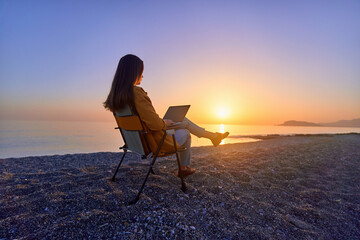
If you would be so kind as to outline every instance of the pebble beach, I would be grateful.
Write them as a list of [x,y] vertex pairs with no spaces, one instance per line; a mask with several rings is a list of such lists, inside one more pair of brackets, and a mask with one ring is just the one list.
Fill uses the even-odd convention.
[[360,134],[296,136],[279,136],[256,142],[221,145],[217,147],[192,147],[192,167],[196,168],[197,172],[185,179],[188,191],[184,194],[180,188],[180,179],[176,176],[177,164],[174,156],[159,158],[154,167],[155,175],[150,175],[139,201],[134,205],[128,205],[128,201],[135,197],[150,164],[133,153],[127,155],[124,163],[117,175],[116,181],[112,182],[111,177],[122,155],[121,151],[116,153],[108,152],[0,159],[0,239],[360,239]]

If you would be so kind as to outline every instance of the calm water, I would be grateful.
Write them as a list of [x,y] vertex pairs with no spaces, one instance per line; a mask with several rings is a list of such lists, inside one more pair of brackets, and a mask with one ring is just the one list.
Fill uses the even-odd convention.
[[[0,158],[48,155],[74,153],[86,153],[107,151],[116,152],[123,143],[119,131],[114,129],[115,124],[111,122],[66,122],[44,121],[0,121]],[[306,134],[329,133],[344,133],[355,132],[360,133],[360,128],[340,128],[318,127],[296,127],[274,126],[225,125],[211,125],[203,124],[202,126],[211,131],[223,132],[230,131],[230,137],[224,140],[224,144],[231,143],[257,141],[257,140],[243,136],[250,135],[286,134]],[[194,137],[192,139],[192,146],[202,146],[211,145],[210,140]]]

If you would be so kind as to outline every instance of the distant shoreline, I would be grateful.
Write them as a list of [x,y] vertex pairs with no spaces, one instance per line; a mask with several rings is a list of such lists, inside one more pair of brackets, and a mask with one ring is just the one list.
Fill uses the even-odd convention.
[[320,137],[333,136],[352,135],[360,135],[360,133],[352,132],[354,133],[330,133],[312,134],[276,134],[258,135],[243,135],[227,136],[230,138],[248,138],[261,139],[263,140],[276,138],[281,137]]
[[313,127],[346,127],[355,128],[360,127],[360,118],[356,118],[358,119],[346,120],[341,120],[336,122],[326,123],[316,123],[303,121],[293,120],[286,121],[283,123],[276,126],[294,126]]

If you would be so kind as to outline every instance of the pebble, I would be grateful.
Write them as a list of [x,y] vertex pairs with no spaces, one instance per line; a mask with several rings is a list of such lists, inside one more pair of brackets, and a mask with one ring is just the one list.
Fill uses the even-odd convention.
[[311,225],[291,215],[286,215],[285,218],[289,223],[291,223],[296,226],[294,229],[295,230],[297,230],[297,228],[306,229],[311,229],[312,227]]
[[262,209],[261,209],[258,211],[261,216],[264,214],[264,210]]

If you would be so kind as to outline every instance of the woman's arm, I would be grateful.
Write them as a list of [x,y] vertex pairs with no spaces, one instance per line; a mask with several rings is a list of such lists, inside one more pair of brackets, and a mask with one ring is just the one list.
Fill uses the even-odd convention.
[[149,97],[148,98],[147,94],[142,88],[138,87],[134,87],[134,100],[136,109],[142,121],[151,131],[155,131],[166,130],[167,126],[167,125],[159,116],[156,112]]

